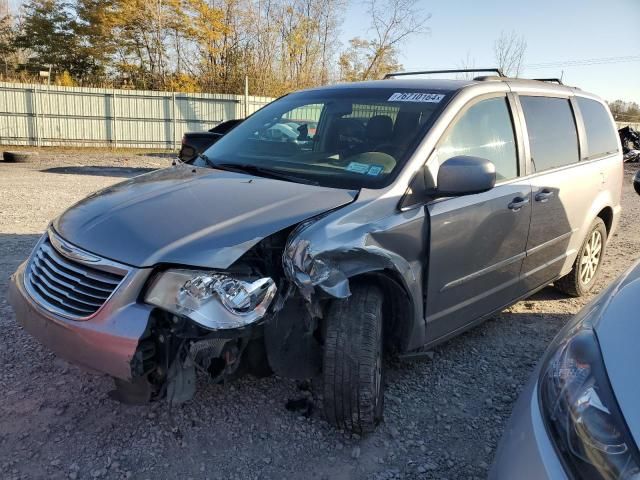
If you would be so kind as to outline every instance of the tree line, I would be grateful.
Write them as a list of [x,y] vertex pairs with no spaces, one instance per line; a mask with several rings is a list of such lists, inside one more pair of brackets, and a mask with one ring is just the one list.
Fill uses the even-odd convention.
[[[402,70],[400,51],[404,42],[413,36],[428,33],[430,16],[419,7],[418,0],[26,0],[15,15],[0,16],[0,80],[39,83],[41,70],[50,74],[50,82],[58,85],[225,93],[242,93],[247,75],[251,94],[276,97],[293,90],[340,81],[379,79],[389,72]],[[527,45],[524,37],[513,32],[501,32],[494,44],[494,63],[510,76],[520,76]],[[368,27],[366,36],[352,38],[344,45],[339,39],[350,2],[357,2],[362,25]],[[639,104],[618,100],[609,104],[617,121],[640,122]],[[468,55],[458,64],[462,68],[475,68],[475,60]],[[469,73],[459,78],[471,78],[477,74]]]
[[630,101],[616,100],[608,103],[615,120],[621,122],[640,123],[640,105],[636,102]]
[[169,90],[193,92],[239,93],[243,90],[245,75],[249,78],[251,94],[277,96],[292,90],[319,85],[338,80],[362,80],[379,78],[389,71],[401,68],[398,57],[400,45],[409,37],[426,32],[429,16],[418,7],[417,0],[366,0],[362,5],[363,22],[369,25],[369,38],[353,38],[344,46],[339,39],[345,13],[350,0],[26,0],[17,15],[0,18],[0,79],[15,81],[35,81],[42,71],[51,72],[50,81],[60,85]]

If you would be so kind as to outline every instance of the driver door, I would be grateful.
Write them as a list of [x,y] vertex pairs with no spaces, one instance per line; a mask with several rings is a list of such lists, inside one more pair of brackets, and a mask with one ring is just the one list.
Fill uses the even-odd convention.
[[528,180],[519,179],[524,165],[514,126],[511,100],[504,93],[474,100],[461,111],[446,131],[429,161],[439,165],[453,156],[466,155],[481,157],[492,161],[496,168],[496,186],[487,192],[454,198],[444,198],[433,201],[427,207],[430,224],[428,271],[425,289],[427,293],[425,311],[429,341],[437,340],[464,328],[468,324],[507,305],[525,293],[520,277],[531,219],[531,186]]

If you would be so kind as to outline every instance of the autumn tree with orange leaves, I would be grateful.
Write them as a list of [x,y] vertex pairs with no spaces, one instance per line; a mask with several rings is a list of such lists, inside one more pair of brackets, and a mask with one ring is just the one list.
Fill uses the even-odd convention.
[[245,75],[249,78],[251,94],[277,96],[293,90],[337,81],[379,77],[391,69],[399,68],[398,47],[407,36],[422,32],[428,17],[417,15],[416,0],[370,0],[368,10],[363,11],[363,18],[370,18],[370,38],[354,39],[346,47],[340,43],[340,29],[348,4],[357,0],[29,0],[23,6],[13,31],[4,33],[4,38],[21,40],[5,42],[4,51],[21,51],[28,60],[11,66],[1,77],[14,80],[18,72],[35,72],[50,64],[53,76],[68,84],[108,87],[237,93],[243,91]]

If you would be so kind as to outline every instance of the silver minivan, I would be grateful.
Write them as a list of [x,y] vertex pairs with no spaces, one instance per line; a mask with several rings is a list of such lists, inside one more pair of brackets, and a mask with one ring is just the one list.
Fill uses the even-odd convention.
[[9,296],[18,320],[29,332],[63,358],[115,377],[114,397],[137,404],[166,396],[172,404],[189,400],[194,395],[197,373],[221,381],[244,372],[319,379],[325,416],[334,425],[357,432],[372,430],[383,414],[384,386],[383,354],[423,351],[469,328],[550,283],[570,295],[582,295],[594,285],[607,243],[618,224],[623,170],[620,144],[607,105],[594,95],[553,82],[506,78],[498,75],[465,80],[392,79],[319,88],[288,94],[250,116],[194,160],[131,179],[88,196],[54,220],[31,254],[12,277]]

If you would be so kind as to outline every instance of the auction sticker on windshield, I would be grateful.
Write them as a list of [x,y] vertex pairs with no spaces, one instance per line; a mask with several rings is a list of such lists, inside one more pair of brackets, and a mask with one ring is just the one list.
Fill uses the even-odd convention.
[[411,102],[434,103],[438,103],[444,98],[445,94],[425,93],[395,93],[387,100],[390,101]]
[[373,165],[356,162],[351,162],[347,165],[346,170],[350,172],[369,175],[372,176],[377,176],[384,171],[384,167],[380,165]]
[[370,165],[357,162],[351,162],[347,165],[346,170],[348,171],[356,173],[365,174],[367,173],[370,167]]

